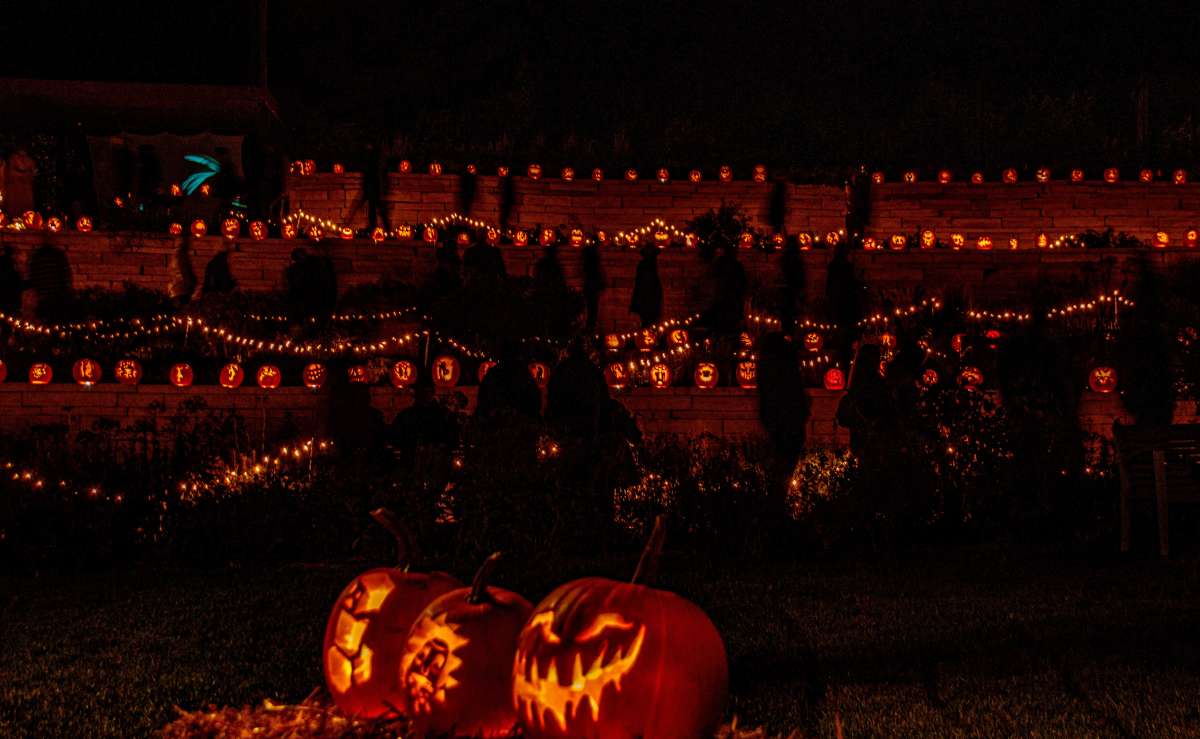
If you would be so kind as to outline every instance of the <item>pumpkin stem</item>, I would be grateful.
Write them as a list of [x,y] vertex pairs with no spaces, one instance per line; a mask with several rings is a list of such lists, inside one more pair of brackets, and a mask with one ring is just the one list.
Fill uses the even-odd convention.
[[487,591],[488,582],[501,556],[501,552],[497,551],[488,556],[477,571],[473,579],[470,592],[466,600],[467,603],[476,604],[487,602],[491,600],[491,596]]
[[392,534],[396,541],[397,555],[397,566],[402,569],[407,570],[416,564],[419,557],[419,550],[412,532],[395,513],[385,508],[381,507],[376,509],[369,514],[373,520]]
[[634,574],[631,580],[632,584],[649,584],[655,578],[665,539],[665,519],[663,515],[658,515],[655,520],[654,526],[641,556]]

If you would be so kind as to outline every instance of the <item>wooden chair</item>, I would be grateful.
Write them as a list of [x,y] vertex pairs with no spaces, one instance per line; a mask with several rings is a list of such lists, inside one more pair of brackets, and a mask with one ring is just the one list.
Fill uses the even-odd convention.
[[1131,503],[1134,498],[1153,498],[1156,502],[1160,556],[1169,556],[1168,522],[1168,505],[1177,502],[1200,502],[1200,424],[1185,424],[1148,428],[1116,423],[1112,426],[1120,477],[1121,552],[1128,552],[1131,544]]

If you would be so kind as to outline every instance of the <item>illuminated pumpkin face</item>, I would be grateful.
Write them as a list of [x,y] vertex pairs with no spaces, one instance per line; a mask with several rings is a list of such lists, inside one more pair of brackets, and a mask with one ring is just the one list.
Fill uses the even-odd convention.
[[716,386],[718,381],[719,375],[718,370],[715,364],[710,362],[703,362],[698,363],[694,371],[694,380],[696,387],[704,389],[710,389]]
[[1106,183],[1114,183],[1119,181],[1119,169],[1110,167],[1105,169],[1103,173],[1103,178]]
[[240,387],[244,380],[244,370],[238,363],[230,363],[222,367],[219,376],[219,383],[224,387],[230,389]]
[[1187,171],[1182,169],[1178,169],[1173,172],[1172,180],[1174,184],[1186,184],[1188,177]]
[[561,171],[561,178],[565,181],[573,181],[575,177],[575,170],[571,167],[564,167]]
[[536,180],[541,178],[542,174],[542,168],[540,164],[532,163],[527,168],[527,176],[531,179]]
[[264,240],[267,236],[267,228],[264,222],[256,220],[251,222],[249,226],[249,230],[251,237],[255,240]]
[[921,232],[920,237],[920,245],[921,249],[933,249],[936,245],[936,234],[931,230],[926,229]]
[[83,233],[91,232],[93,228],[93,222],[90,216],[80,216],[76,221],[76,230]]
[[345,168],[342,163],[339,162],[332,165],[332,174],[345,174]]
[[138,360],[127,358],[118,361],[115,366],[114,373],[117,380],[120,384],[127,385],[135,385],[139,384],[144,372]]
[[412,165],[411,161],[405,159],[400,161],[398,165],[398,172],[402,174],[408,174],[412,172]]
[[739,238],[739,247],[742,249],[752,249],[754,246],[754,234],[750,232],[743,232]]
[[951,346],[952,350],[960,354],[964,351],[964,345],[965,335],[961,333],[953,335],[951,339]]
[[368,571],[357,577],[339,595],[328,621],[323,646],[323,662],[326,683],[337,706],[347,714],[370,718],[400,715],[406,699],[398,680],[406,633],[422,610],[437,598],[461,587],[459,582],[445,573],[416,574],[399,569],[380,568]]
[[543,363],[539,362],[529,364],[528,369],[532,378],[539,389],[544,389],[547,384],[549,376],[549,368]]
[[735,371],[736,380],[739,386],[745,389],[752,389],[757,387],[757,366],[755,361],[751,360],[742,360],[737,363]]
[[433,244],[437,242],[438,235],[436,227],[431,226],[426,226],[423,230],[423,240],[427,243]]
[[604,171],[600,168],[594,168],[591,173],[591,177],[593,181],[602,181],[604,178]]
[[389,371],[389,380],[394,387],[401,388],[406,388],[414,384],[417,378],[417,370],[415,365],[411,361],[405,360],[399,360],[392,365]]
[[413,237],[413,230],[411,225],[403,224],[397,227],[397,238],[404,240],[411,240]]
[[952,248],[957,250],[963,247],[965,243],[965,237],[960,233],[952,233],[950,237]]
[[689,173],[689,182],[697,183],[701,181],[703,177],[701,171],[697,169],[692,169]]
[[653,235],[653,240],[656,246],[661,249],[666,248],[670,243],[670,234],[663,230],[657,230]]
[[482,383],[487,374],[497,363],[491,360],[485,360],[478,365],[477,372],[477,380]]
[[347,368],[347,378],[350,383],[355,384],[369,384],[371,380],[367,365],[355,365]]
[[414,620],[405,643],[399,674],[407,712],[412,722],[415,736],[508,737],[517,721],[509,681],[503,677],[511,674],[518,637],[533,607],[521,596],[508,590],[480,586],[452,591],[432,602]]
[[1049,242],[1048,235],[1043,232],[1037,235],[1035,243],[1038,248],[1048,248]]
[[739,336],[739,341],[742,346],[747,348],[753,346],[753,337],[747,332],[741,332]]
[[378,244],[382,242],[386,239],[386,231],[381,227],[377,226],[372,231],[370,237],[373,243]]
[[872,184],[883,184],[885,181],[885,177],[884,173],[880,171],[872,172],[871,179]]
[[754,182],[759,183],[765,182],[767,178],[767,170],[764,164],[756,164],[753,169],[752,178]]
[[582,246],[584,241],[584,232],[580,229],[572,229],[569,234],[569,242],[572,246],[577,248]]
[[969,390],[973,390],[977,388],[982,384],[984,379],[981,371],[977,367],[969,366],[963,368],[959,374],[958,381],[961,386]]
[[56,216],[51,216],[46,222],[46,229],[52,233],[58,233],[62,231],[63,227],[63,223],[61,219]]
[[510,167],[502,165],[497,167],[497,176],[503,178],[507,178],[510,174]]
[[475,175],[479,172],[477,166],[473,163],[467,165],[466,170],[469,175]]
[[606,382],[609,386],[618,389],[623,387],[628,383],[629,375],[626,365],[616,362],[608,364],[605,368],[604,373]]
[[608,235],[606,231],[602,230],[598,230],[595,235],[596,242],[603,244],[608,242]]
[[73,377],[78,384],[85,386],[91,386],[100,381],[102,376],[102,371],[101,367],[97,361],[90,359],[82,359],[75,362],[72,369],[72,373]]
[[942,184],[946,184],[952,182],[952,173],[948,169],[943,169],[938,172],[938,182]]
[[624,176],[625,180],[630,182],[638,180],[638,174],[635,168],[628,168],[625,172]]
[[845,376],[843,371],[838,368],[834,367],[827,370],[823,376],[823,384],[826,390],[839,391],[845,389]]
[[1090,389],[1094,392],[1103,394],[1112,393],[1117,388],[1117,375],[1116,370],[1109,366],[1097,366],[1090,371],[1088,377],[1088,384]]
[[500,240],[500,234],[498,230],[490,227],[486,232],[485,237],[486,243],[489,245],[494,246],[498,244]]
[[1075,168],[1071,170],[1070,175],[1070,181],[1073,183],[1082,183],[1084,180],[1084,173],[1082,169]]
[[895,335],[889,332],[885,332],[880,335],[879,340],[882,347],[887,350],[891,350],[895,348],[897,342]]
[[541,246],[548,246],[552,244],[556,241],[556,233],[554,229],[549,228],[545,228],[540,231],[539,242]]
[[447,388],[456,386],[459,380],[460,374],[460,366],[456,358],[445,355],[436,357],[432,366],[433,381],[435,385],[443,388]]
[[635,231],[625,235],[625,240],[630,249],[636,249],[640,241],[640,234]]
[[686,329],[676,328],[671,331],[668,335],[669,342],[673,346],[682,346],[688,344],[689,335]]
[[212,193],[211,184],[206,182],[201,185],[198,191],[201,197],[207,198],[211,196]]
[[1184,238],[1185,247],[1193,248],[1197,246],[1198,239],[1200,239],[1200,231],[1194,228],[1185,231]]
[[717,631],[702,610],[677,595],[643,586],[589,577],[563,585],[538,604],[520,634],[513,668],[512,697],[525,736],[534,739],[577,737],[711,737],[723,711],[728,682],[725,648]]
[[1151,183],[1154,178],[1154,174],[1152,170],[1148,169],[1142,169],[1139,173],[1139,181],[1143,183]]
[[669,172],[667,168],[659,168],[656,172],[656,178],[659,183],[667,183],[670,178]]
[[811,249],[813,242],[813,235],[807,232],[802,232],[798,235],[797,239],[800,250],[806,251]]
[[972,185],[978,185],[983,184],[984,180],[984,176],[982,172],[977,171],[972,173],[970,180]]
[[45,385],[51,383],[53,376],[53,372],[51,366],[46,363],[35,363],[30,366],[28,377],[30,384],[37,385]]
[[1003,171],[1002,176],[1002,182],[1006,184],[1014,184],[1017,182],[1018,176],[1017,170],[1013,168],[1008,168]]
[[318,225],[314,224],[309,226],[306,232],[307,237],[314,241],[320,241],[323,236],[323,229]]
[[465,231],[462,231],[457,234],[456,239],[457,245],[462,246],[468,246],[471,242],[469,233]]
[[863,249],[870,251],[878,250],[881,248],[879,242],[874,237],[868,236],[863,239]]
[[835,246],[841,242],[841,233],[837,231],[829,231],[825,237],[825,243],[830,246]]
[[434,176],[440,176],[443,171],[442,165],[438,161],[434,161],[429,164],[428,171],[429,175]]
[[302,169],[302,173],[307,176],[315,174],[316,169],[315,160],[309,159],[303,160]]
[[665,364],[660,362],[652,365],[649,371],[649,380],[652,387],[656,389],[664,389],[670,386],[672,381],[672,374],[670,368]]
[[636,336],[636,342],[639,349],[644,352],[648,352],[657,344],[658,338],[658,333],[656,329],[648,327],[640,330]]
[[1166,248],[1169,244],[1170,239],[1169,234],[1163,231],[1159,231],[1155,233],[1154,242],[1155,247],[1160,248]]
[[[169,188],[169,192],[172,197],[181,197],[183,193],[182,187],[177,183],[172,183]],[[302,169],[302,163],[297,163],[293,163],[293,170],[298,172],[301,167]],[[299,164],[300,167],[295,166]]]
[[282,373],[278,367],[271,365],[265,365],[259,368],[256,376],[256,380],[259,387],[265,389],[275,389],[280,386],[282,378]]
[[528,245],[528,233],[522,230],[519,230],[515,232],[513,239],[515,246],[524,247]]
[[1036,169],[1035,178],[1038,183],[1046,183],[1050,181],[1051,177],[1051,169],[1044,167]]
[[605,336],[604,341],[605,348],[613,352],[619,351],[623,343],[620,335],[611,333]]
[[728,165],[722,165],[719,169],[719,181],[724,182],[731,182],[733,179],[733,175],[732,168]]
[[352,240],[354,237],[354,229],[348,226],[344,226],[339,229],[340,238],[344,240]]
[[940,376],[936,370],[931,368],[927,368],[922,373],[919,380],[920,385],[925,388],[930,388],[936,386],[940,380]]
[[907,245],[907,237],[902,234],[895,234],[890,237],[889,244],[890,249],[895,251],[904,250]]
[[773,248],[778,251],[783,249],[785,245],[785,239],[783,235],[779,233],[777,233],[771,236],[771,243]]
[[169,379],[172,385],[179,387],[191,387],[194,378],[194,374],[190,365],[185,363],[177,363],[170,368],[169,373]]
[[904,172],[903,181],[908,184],[916,183],[918,179],[917,171],[911,170]]
[[282,224],[281,231],[282,238],[290,240],[295,239],[298,235],[298,228],[294,223],[289,222]]
[[324,384],[327,378],[327,371],[324,365],[317,363],[310,363],[303,368],[302,373],[302,380],[305,387],[314,390],[320,389]]
[[978,250],[991,250],[993,247],[993,242],[990,236],[980,236],[977,240],[977,246]]
[[198,238],[203,237],[207,234],[207,225],[203,220],[197,219],[192,222],[190,229],[191,235]]
[[821,334],[815,331],[806,333],[803,339],[803,343],[806,350],[813,353],[819,352],[823,345],[823,338]]

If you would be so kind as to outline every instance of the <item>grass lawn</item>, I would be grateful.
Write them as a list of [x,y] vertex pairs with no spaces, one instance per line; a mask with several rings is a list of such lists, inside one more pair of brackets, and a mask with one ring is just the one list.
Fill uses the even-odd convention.
[[[949,555],[909,562],[809,564],[717,571],[667,559],[659,583],[688,595],[707,609],[726,639],[731,663],[732,705],[740,723],[831,738],[839,714],[847,736],[1200,736],[1200,564],[1015,562],[996,555]],[[361,563],[205,572],[145,569],[130,572],[0,581],[0,617],[6,644],[0,663],[0,736],[136,736],[149,734],[176,717],[175,708],[300,701],[321,683],[319,644],[331,601]],[[515,587],[536,601],[561,580],[583,574],[627,575],[631,565],[564,565],[548,576],[526,576],[512,561],[497,574],[497,584]]]

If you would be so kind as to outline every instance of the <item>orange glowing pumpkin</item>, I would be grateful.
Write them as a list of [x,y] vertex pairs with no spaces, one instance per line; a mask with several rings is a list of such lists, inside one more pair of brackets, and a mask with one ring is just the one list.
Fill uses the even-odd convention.
[[719,181],[727,183],[733,181],[733,173],[732,168],[728,165],[722,165],[719,169]]
[[644,352],[648,352],[657,344],[658,338],[658,333],[656,329],[651,327],[641,329],[637,332],[635,341],[639,350]]
[[259,387],[265,389],[276,389],[281,385],[282,373],[279,368],[273,365],[263,365],[259,369],[256,375],[256,381]]
[[93,227],[93,222],[91,217],[84,215],[78,217],[76,221],[76,230],[82,233],[88,233],[92,231]]
[[267,227],[265,223],[256,219],[249,224],[249,231],[253,240],[264,240],[267,236]]
[[1018,179],[1018,174],[1016,168],[1008,168],[1003,171],[1002,176],[1002,182],[1005,184],[1015,184]]
[[399,162],[398,167],[398,172],[402,174],[408,174],[412,172],[412,164],[410,160],[404,159]]
[[459,380],[461,369],[458,360],[452,356],[444,355],[436,357],[432,365],[432,372],[434,384],[438,387],[443,388],[448,388],[456,386]]
[[757,183],[765,182],[767,178],[767,170],[764,164],[758,164],[753,167],[752,176],[753,181]]
[[62,231],[63,227],[63,222],[58,216],[52,216],[46,220],[46,229],[52,233],[58,233]]
[[376,244],[383,242],[386,238],[386,232],[382,227],[378,226],[371,230],[370,238],[372,242]]
[[339,162],[335,162],[332,166],[331,170],[333,174],[341,175],[345,173],[345,168],[343,164]]
[[524,247],[528,245],[529,237],[529,233],[523,230],[517,230],[513,236],[513,242],[516,247]]
[[563,167],[561,171],[561,179],[565,181],[573,181],[575,178],[575,172],[573,168],[568,166],[569,167]]
[[78,384],[87,387],[89,387],[101,381],[102,374],[102,369],[100,365],[96,360],[90,359],[82,359],[75,362],[72,369],[72,373],[73,377]]
[[292,222],[285,222],[281,227],[281,234],[283,238],[288,240],[295,239],[299,233],[298,227]]
[[346,240],[352,240],[354,237],[354,231],[352,227],[348,226],[342,226],[339,230],[339,235],[341,239]]
[[425,226],[423,230],[423,240],[427,243],[433,244],[437,242],[438,236],[438,232],[436,228],[432,226]]
[[701,362],[696,365],[694,372],[694,380],[696,387],[703,389],[710,389],[716,386],[719,378],[719,374],[717,366],[711,362]]
[[170,368],[169,373],[169,380],[173,386],[184,388],[192,386],[194,374],[190,365],[186,363],[177,363]]
[[1119,170],[1114,167],[1104,169],[1103,178],[1106,183],[1115,183],[1119,181]]
[[1154,178],[1154,172],[1150,169],[1142,169],[1139,173],[1139,181],[1143,183],[1149,183],[1153,182]]
[[652,387],[656,389],[664,389],[670,387],[672,380],[672,373],[668,365],[659,361],[651,366],[649,372],[649,380]]
[[540,164],[532,163],[527,168],[527,175],[530,179],[537,180],[541,178],[542,174],[542,168]]
[[938,182],[942,184],[949,184],[952,180],[952,174],[950,170],[947,169],[943,169],[938,172]]
[[659,168],[656,172],[656,178],[658,182],[663,184],[667,183],[670,179],[670,177],[668,169],[664,167],[665,168]]
[[907,245],[907,237],[903,234],[893,234],[889,240],[889,248],[894,251],[900,251],[905,249]]
[[204,237],[207,233],[207,226],[206,222],[200,219],[197,219],[192,222],[190,229],[191,235],[197,238]]
[[826,370],[823,376],[823,384],[826,390],[835,391],[845,390],[845,375],[843,371],[835,366]]
[[1117,387],[1117,373],[1115,369],[1110,366],[1101,365],[1092,368],[1088,376],[1088,386],[1094,392],[1102,394],[1106,394],[1114,392]]
[[1038,183],[1048,183],[1051,178],[1051,169],[1044,167],[1036,169],[1035,178]]
[[628,383],[629,375],[627,368],[624,364],[618,362],[609,363],[605,368],[604,375],[607,384],[611,387],[618,389],[622,388]]
[[881,171],[872,172],[871,179],[872,184],[883,184],[885,181],[885,174]]
[[1154,246],[1157,248],[1166,248],[1169,246],[1170,238],[1168,233],[1164,231],[1157,231],[1154,236]]
[[230,389],[240,387],[243,382],[245,377],[243,368],[238,363],[227,363],[221,370],[219,376],[219,383],[224,387]]
[[929,229],[921,230],[920,239],[920,249],[932,249],[936,247],[937,240],[935,232]]
[[443,168],[440,162],[434,161],[429,164],[428,171],[429,175],[434,176],[440,176],[443,172]]
[[687,330],[682,328],[677,328],[670,331],[668,335],[668,340],[671,345],[678,347],[686,345],[689,339],[689,335]]
[[697,183],[701,181],[703,177],[701,171],[698,169],[692,169],[689,173],[689,182]]
[[584,233],[581,229],[575,228],[570,230],[569,235],[569,242],[572,247],[580,248],[584,242]]
[[914,170],[910,170],[903,173],[903,182],[907,184],[912,184],[918,182],[918,173]]
[[545,389],[548,382],[549,374],[549,369],[546,364],[539,362],[533,362],[528,365],[528,369],[532,378],[539,389]]
[[405,360],[399,360],[392,365],[389,371],[389,379],[392,385],[397,388],[406,388],[414,384],[417,378],[417,368],[411,361]]
[[363,364],[353,365],[347,368],[347,378],[350,383],[355,384],[371,384],[372,378],[368,366]]
[[1173,173],[1172,179],[1174,184],[1186,184],[1188,180],[1188,174],[1186,170],[1182,169],[1176,169]]
[[593,181],[602,181],[604,178],[604,171],[600,168],[594,168],[591,173],[591,177]]
[[736,364],[735,373],[735,377],[739,386],[745,389],[752,389],[757,387],[757,366],[755,360],[741,360]]
[[1084,180],[1084,170],[1076,168],[1071,170],[1070,175],[1070,182],[1075,183],[1082,183]]
[[239,220],[235,218],[227,218],[222,221],[222,233],[225,238],[230,239],[235,239],[239,235],[241,225]]
[[502,178],[507,178],[510,174],[510,167],[503,165],[497,166],[497,177]]
[[400,224],[396,230],[398,239],[405,240],[411,240],[413,237],[413,226],[406,224]]
[[813,331],[805,333],[803,340],[804,347],[808,352],[813,353],[819,352],[823,345],[823,337],[819,332]]
[[625,172],[624,176],[626,181],[636,181],[638,178],[638,172],[633,168],[628,168]]
[[114,373],[118,383],[125,385],[135,385],[139,384],[143,376],[143,368],[137,360],[130,358],[126,358],[118,361],[115,366]]
[[963,387],[969,390],[973,390],[978,388],[983,383],[984,379],[982,372],[977,367],[967,366],[960,371],[958,378],[958,383]]
[[327,371],[323,364],[315,363],[310,363],[303,368],[302,373],[302,381],[305,387],[314,390],[320,389],[324,384],[327,378]]
[[28,372],[28,378],[31,385],[47,385],[52,381],[53,375],[51,364],[38,362],[31,365]]
[[982,172],[977,171],[972,173],[970,180],[972,185],[981,185],[985,180],[984,176]]

